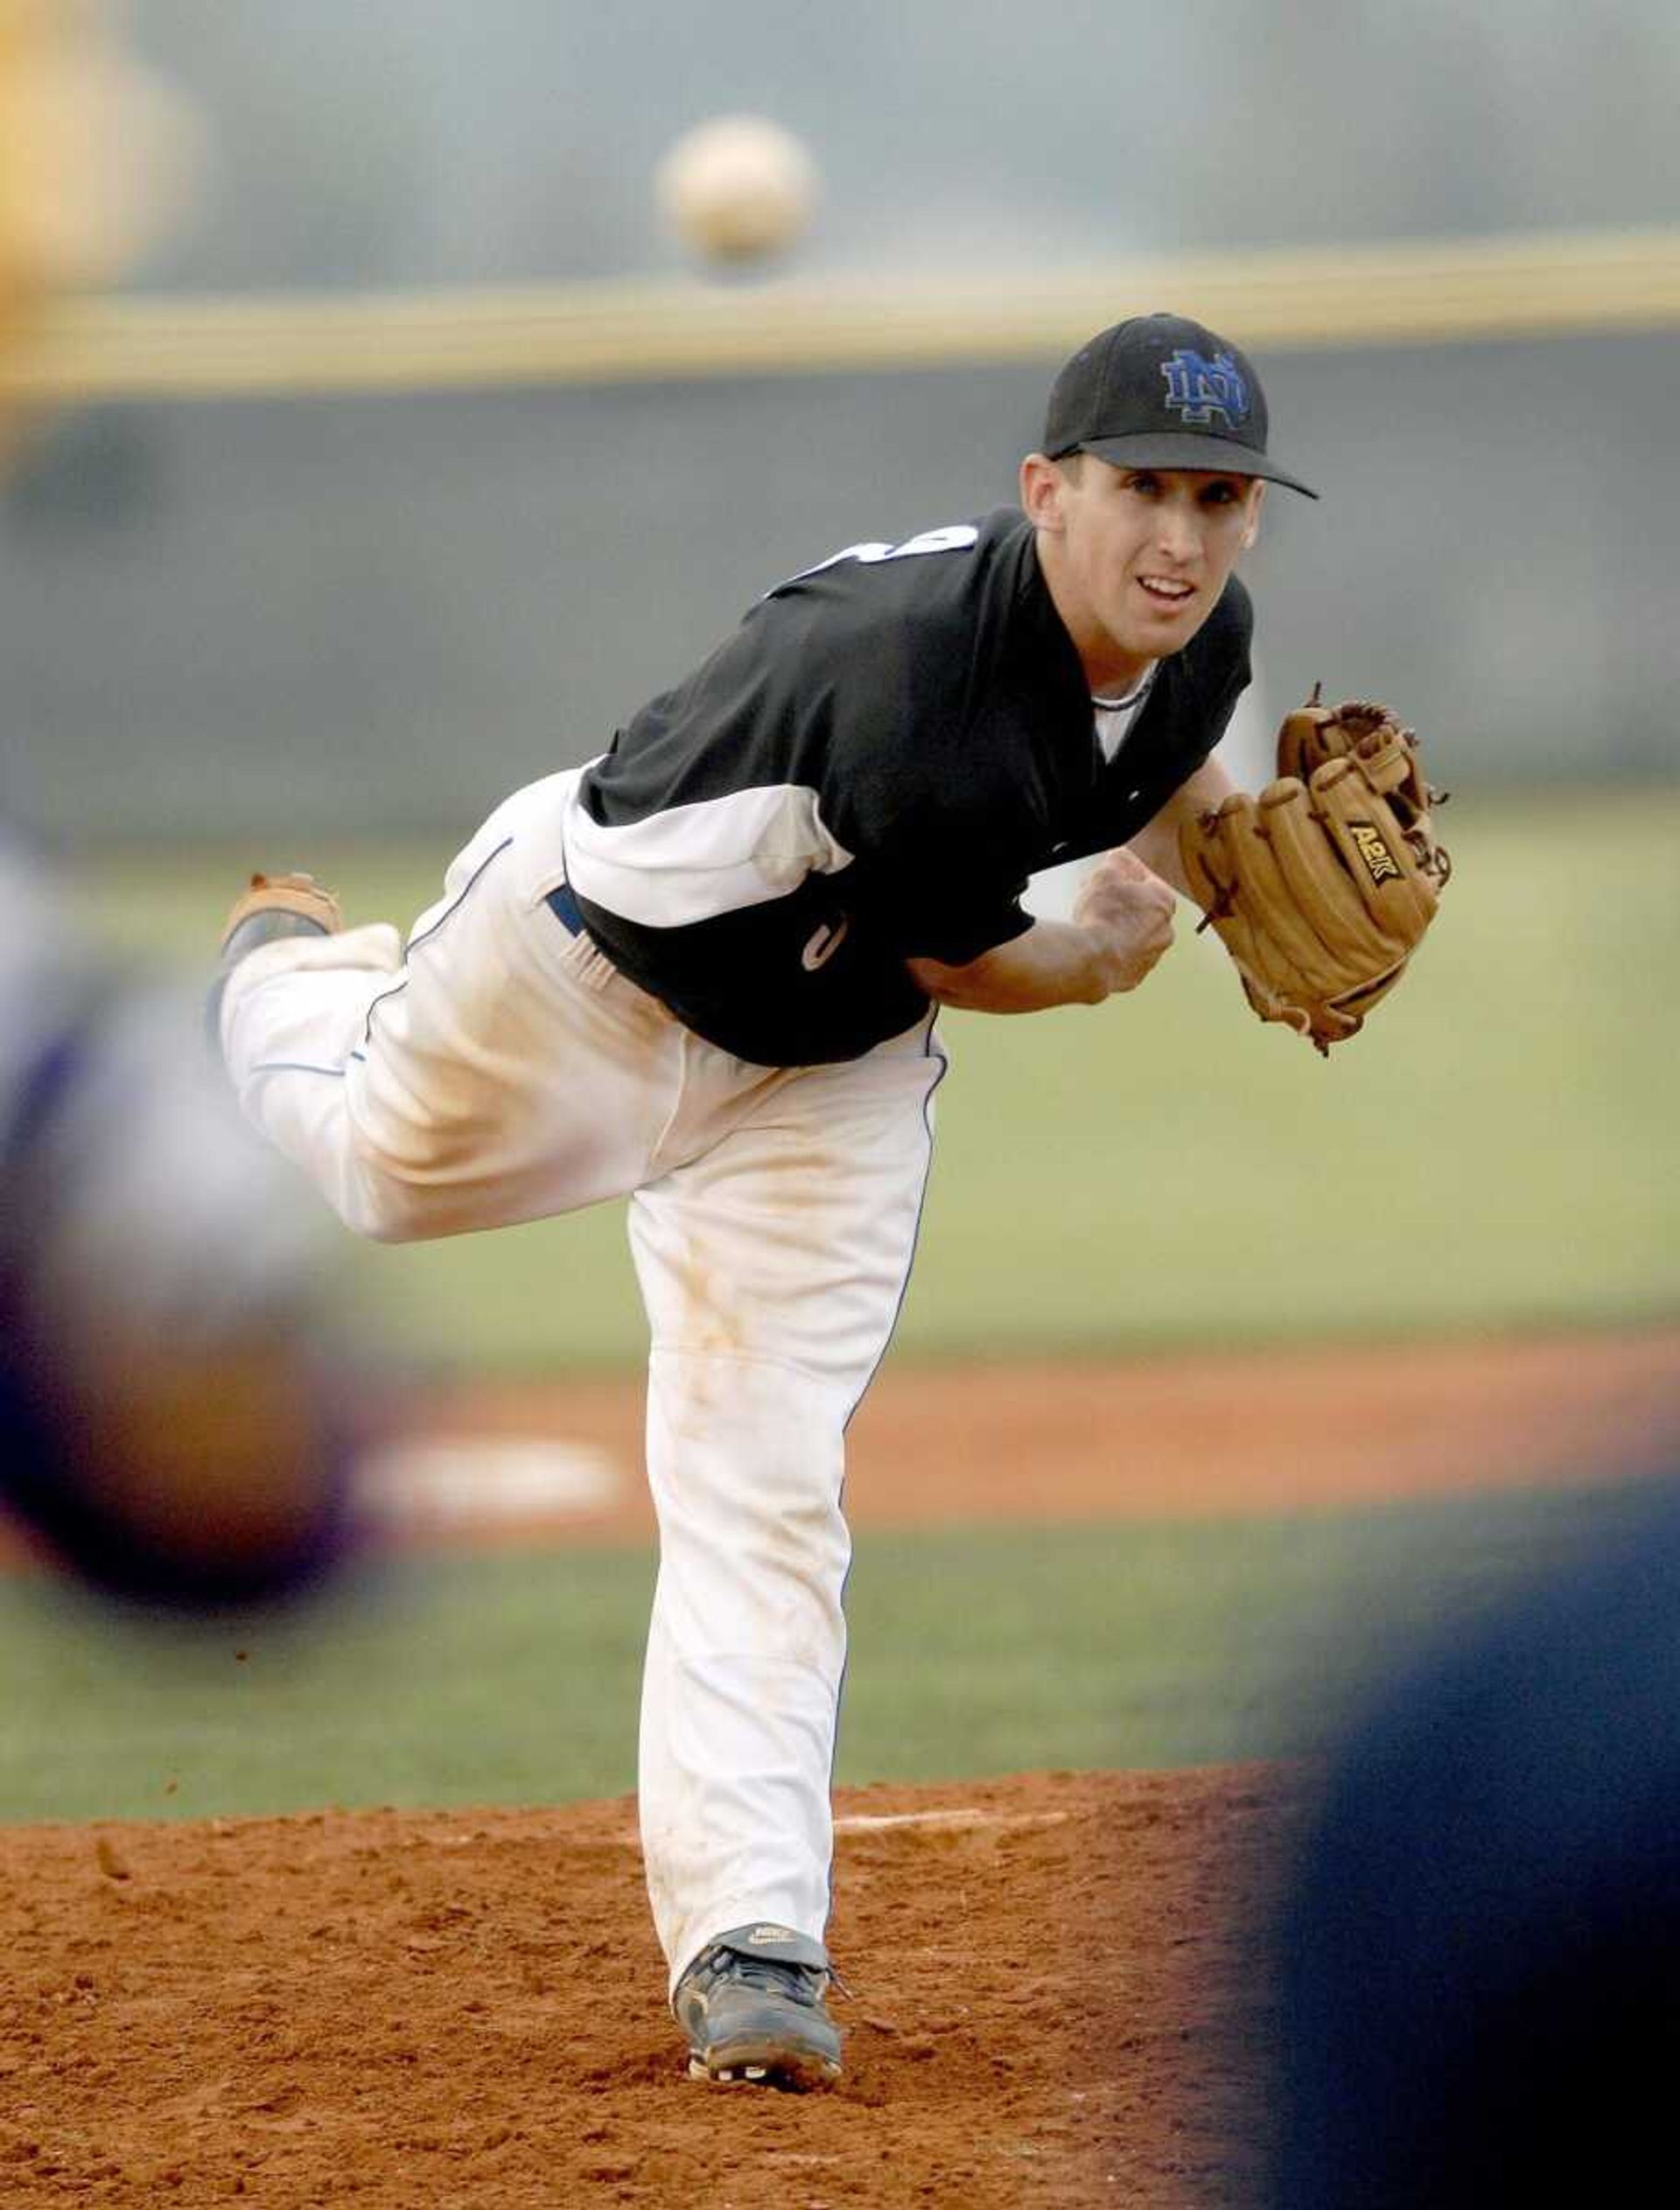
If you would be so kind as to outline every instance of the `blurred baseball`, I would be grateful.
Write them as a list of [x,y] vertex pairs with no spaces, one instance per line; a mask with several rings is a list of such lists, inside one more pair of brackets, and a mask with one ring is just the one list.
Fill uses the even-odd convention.
[[816,166],[801,140],[768,118],[742,115],[718,117],[697,126],[676,142],[661,162],[654,179],[662,212],[687,245],[710,259],[746,262],[788,246],[805,227],[816,194]]

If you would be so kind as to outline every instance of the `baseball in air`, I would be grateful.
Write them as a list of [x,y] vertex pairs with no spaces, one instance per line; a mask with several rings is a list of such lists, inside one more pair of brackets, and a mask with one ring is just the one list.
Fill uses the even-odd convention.
[[789,246],[806,227],[816,194],[816,171],[808,151],[796,136],[767,117],[738,115],[717,117],[688,131],[671,146],[656,171],[656,193],[664,216],[690,248],[712,261],[744,262],[771,255]]

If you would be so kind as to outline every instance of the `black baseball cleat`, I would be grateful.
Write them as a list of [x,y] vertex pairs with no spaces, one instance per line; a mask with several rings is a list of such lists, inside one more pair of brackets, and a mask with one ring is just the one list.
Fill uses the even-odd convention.
[[229,974],[241,959],[267,943],[290,937],[333,934],[343,929],[343,913],[337,899],[312,876],[300,871],[271,876],[256,873],[233,905],[223,925],[219,970],[207,995],[205,1025],[213,1050],[219,1048],[221,1002]]
[[842,2073],[841,2038],[823,1999],[835,1976],[822,1943],[779,1925],[752,1924],[716,1936],[685,1971],[675,1992],[671,2005],[690,2041],[690,2076],[718,2083],[749,2082],[798,2091],[830,2087]]

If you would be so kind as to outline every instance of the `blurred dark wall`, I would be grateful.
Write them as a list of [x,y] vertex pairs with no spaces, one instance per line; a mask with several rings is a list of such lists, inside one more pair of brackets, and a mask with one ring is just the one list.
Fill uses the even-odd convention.
[[[1394,12],[1369,0],[1210,13],[1046,0],[1031,16],[967,0],[864,1],[829,18],[764,0],[723,0],[703,17],[639,0],[489,0],[472,11],[405,0],[206,11],[196,0],[136,0],[140,42],[206,109],[218,150],[201,214],[136,281],[176,290],[471,283],[671,271],[678,260],[652,208],[652,165],[678,129],[720,108],[766,108],[806,135],[822,163],[826,196],[794,270],[1047,264],[1131,253],[1680,218],[1671,119],[1680,92],[1680,10],[1648,0],[1592,18],[1534,0]],[[679,674],[774,579],[859,537],[897,536],[1009,498],[1054,363],[1033,367],[509,393],[151,405],[70,411],[38,430],[0,505],[0,789],[53,835],[459,829],[514,783],[598,750],[645,694]],[[1680,346],[1671,335],[1263,356],[1278,452],[1324,490],[1321,507],[1274,493],[1254,564],[1267,713],[1311,683],[1393,696],[1439,746],[1452,780],[1673,773],[1668,708],[1680,684],[1670,442]]]
[[[504,395],[159,407],[67,416],[45,432],[5,498],[0,542],[0,646],[8,675],[0,773],[24,815],[60,836],[464,828],[509,787],[599,750],[640,698],[683,671],[770,583],[859,537],[895,537],[1012,497],[1015,458],[1035,440],[1045,374],[1019,368]],[[1680,689],[1680,625],[1671,620],[1673,490],[1662,455],[1676,381],[1673,341],[1629,338],[1268,361],[1276,448],[1324,492],[1319,506],[1274,492],[1251,567],[1268,711],[1322,676],[1331,690],[1393,696],[1434,738],[1456,783],[1517,776],[1670,776],[1676,768],[1667,704]]]

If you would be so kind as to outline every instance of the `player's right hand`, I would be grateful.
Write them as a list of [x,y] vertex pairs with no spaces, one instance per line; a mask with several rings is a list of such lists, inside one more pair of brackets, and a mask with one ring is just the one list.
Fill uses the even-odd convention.
[[1117,993],[1135,989],[1152,969],[1172,942],[1176,899],[1173,889],[1125,847],[1102,854],[1081,887],[1073,909],[1073,921],[1097,940],[1110,990]]

